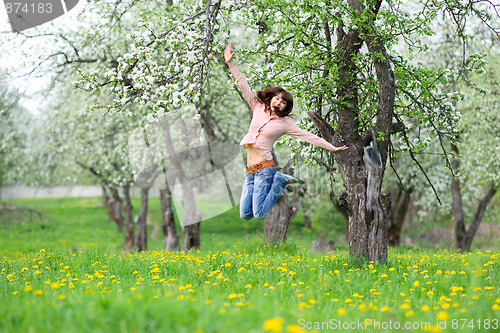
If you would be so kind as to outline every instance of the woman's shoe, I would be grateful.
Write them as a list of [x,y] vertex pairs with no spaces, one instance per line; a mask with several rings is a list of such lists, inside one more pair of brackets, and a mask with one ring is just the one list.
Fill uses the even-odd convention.
[[304,184],[306,182],[300,179],[287,174],[282,173],[284,174],[283,175],[287,181],[288,184],[296,183],[300,184]]

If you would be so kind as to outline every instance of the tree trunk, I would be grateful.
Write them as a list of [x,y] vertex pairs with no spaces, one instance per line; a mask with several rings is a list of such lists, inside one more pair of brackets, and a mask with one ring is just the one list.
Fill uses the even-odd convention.
[[[182,227],[183,235],[183,249],[184,251],[188,251],[193,248],[197,248],[196,249],[200,248],[201,244],[200,233],[200,228],[201,224],[202,223],[199,222],[192,224]],[[198,211],[199,216],[196,220],[201,221],[201,215]]]
[[130,183],[127,183],[123,188],[125,203],[124,207],[126,231],[124,243],[124,251],[128,251],[132,249],[134,244],[134,230],[132,214],[132,209],[133,209],[130,197]]
[[394,200],[396,203],[395,207],[389,211],[388,220],[389,227],[388,230],[388,240],[390,246],[400,246],[400,240],[401,232],[404,222],[405,218],[407,214],[410,201],[411,194],[414,189],[410,188],[405,191],[399,184],[398,190],[395,196],[394,195]]
[[[372,55],[379,85],[377,114],[373,117],[377,119],[377,124],[370,129],[375,144],[379,151],[381,162],[380,172],[375,172],[363,162],[364,144],[359,128],[358,70],[354,59],[358,54],[363,42],[357,29],[345,33],[340,25],[337,30],[337,44],[335,50],[339,57],[335,58],[338,68],[337,97],[340,101],[337,112],[338,120],[338,130],[334,131],[328,123],[318,117],[316,124],[325,138],[336,146],[346,144],[349,149],[334,156],[340,170],[347,191],[349,242],[349,252],[351,257],[363,257],[369,260],[376,260],[385,262],[387,258],[387,235],[385,215],[380,202],[380,184],[384,175],[390,137],[390,129],[393,115],[395,92],[395,85],[394,76],[384,44],[365,27],[363,33],[364,42]],[[365,7],[361,2],[355,0],[347,2],[355,16],[366,21],[367,27],[372,23],[380,7],[381,1],[370,3],[369,16]]]
[[317,240],[312,242],[312,252],[315,253],[326,253],[332,251],[333,251],[334,242],[330,240]]
[[366,220],[368,223],[368,251],[369,253],[368,258],[371,260],[385,263],[387,260],[387,221],[382,207],[380,190],[383,176],[383,166],[381,157],[377,150],[372,147],[365,147],[365,167],[367,171],[366,200]]
[[309,215],[310,214],[304,214],[304,228],[307,229],[311,230],[312,228],[312,224],[311,219]]
[[[466,228],[463,210],[463,205],[460,182],[457,176],[453,176],[451,186],[453,202],[452,206],[454,221],[455,219],[455,247],[464,251],[469,251],[471,244],[480,225],[486,209],[496,192],[495,187],[491,186],[490,187],[485,195],[480,201],[477,207],[472,221],[468,229]],[[460,163],[458,159],[454,158],[451,162],[452,171],[457,175],[459,174]],[[452,151],[458,155],[459,153],[458,147],[454,144],[452,144]]]
[[147,222],[148,200],[148,196],[149,188],[141,188],[141,205],[139,217],[137,223],[137,232],[135,240],[135,246],[138,251],[147,251]]
[[285,242],[288,228],[290,222],[296,215],[300,207],[300,199],[296,196],[290,201],[288,200],[288,196],[284,191],[265,220],[264,235],[269,242]]
[[[285,242],[288,228],[290,222],[296,215],[301,206],[300,199],[297,195],[289,202],[287,192],[285,189],[265,220],[264,233],[265,238],[270,242]],[[281,172],[292,175],[293,173],[291,166],[291,161],[289,161],[285,167],[281,169]],[[278,161],[274,155],[275,164],[278,165]]]
[[107,207],[108,211],[108,219],[115,221],[117,225],[119,232],[123,232],[123,223],[122,208],[123,204],[118,192],[117,188],[113,186],[108,186],[108,190],[111,192],[111,197],[108,197],[108,203]]
[[106,186],[102,185],[101,188],[102,188],[103,196],[103,205],[106,207],[110,206],[109,205],[109,197],[107,191]]
[[[384,262],[387,258],[387,233],[386,214],[380,200],[380,186],[382,179],[383,167],[376,172],[370,169],[369,163],[365,165],[363,158],[364,149],[361,148],[362,142],[358,136],[358,141],[353,141],[348,150],[335,156],[347,190],[347,196],[345,200],[347,204],[349,237],[348,241],[350,258],[362,258]],[[338,146],[339,142],[337,134],[326,121],[317,114],[310,112],[310,116],[326,140]],[[370,174],[370,183],[367,181]],[[379,197],[375,198],[377,192]]]
[[[199,248],[201,244],[200,235],[200,228],[202,215],[197,209],[195,201],[195,197],[194,190],[190,181],[202,174],[206,164],[209,160],[209,156],[201,156],[197,161],[197,166],[191,173],[189,179],[187,176],[183,166],[188,161],[184,161],[182,157],[176,150],[172,142],[169,129],[173,125],[166,120],[163,124],[164,128],[163,133],[164,142],[169,156],[169,160],[172,165],[175,175],[176,180],[180,182],[182,190],[182,203],[185,214],[185,219],[181,222],[183,237],[183,250],[188,251],[192,248]],[[178,119],[175,125],[180,127],[186,134],[189,134],[185,124],[182,119]],[[193,168],[189,164],[185,166]]]
[[467,231],[463,244],[462,250],[469,251],[472,242],[480,225],[486,209],[492,199],[496,193],[496,190],[492,185],[489,189],[485,195],[479,203],[475,213],[472,221]]
[[162,225],[163,235],[163,247],[165,251],[179,251],[179,237],[176,231],[173,209],[172,208],[172,196],[170,188],[166,183],[166,188],[160,190],[160,199],[162,214],[163,221]]
[[[184,208],[185,216],[184,221],[181,221],[183,236],[183,250],[188,251],[192,248],[197,248],[201,247],[200,230],[202,214],[197,210],[193,188],[189,186],[189,182],[182,182],[182,203]],[[181,170],[182,178],[184,175]]]
[[348,208],[347,199],[347,193],[344,191],[339,194],[338,200],[336,200],[336,196],[332,190],[329,194],[330,199],[339,212],[344,216],[346,228],[345,231],[345,238],[347,243],[349,239],[348,217],[348,211],[347,206]]

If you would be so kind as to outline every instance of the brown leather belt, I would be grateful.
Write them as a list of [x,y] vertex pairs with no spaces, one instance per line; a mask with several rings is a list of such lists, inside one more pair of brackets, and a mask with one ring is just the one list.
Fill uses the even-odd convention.
[[267,161],[266,161],[249,166],[246,167],[248,173],[255,173],[260,170],[269,167],[274,167],[275,165],[273,160],[269,160]]

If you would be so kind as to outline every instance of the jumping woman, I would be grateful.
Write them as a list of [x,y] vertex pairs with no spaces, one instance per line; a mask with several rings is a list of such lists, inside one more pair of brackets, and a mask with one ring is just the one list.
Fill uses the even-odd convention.
[[271,152],[275,142],[282,136],[286,134],[333,152],[339,152],[349,148],[345,146],[336,147],[323,139],[298,127],[289,116],[293,107],[293,97],[281,87],[268,87],[254,95],[251,88],[242,74],[232,61],[234,54],[229,43],[224,52],[224,58],[244,97],[253,112],[252,120],[248,132],[239,144],[247,148],[247,173],[240,200],[240,217],[247,220],[252,218],[263,219],[268,215],[285,188],[290,189],[287,184],[298,183],[303,184],[305,182],[290,175],[276,171]]

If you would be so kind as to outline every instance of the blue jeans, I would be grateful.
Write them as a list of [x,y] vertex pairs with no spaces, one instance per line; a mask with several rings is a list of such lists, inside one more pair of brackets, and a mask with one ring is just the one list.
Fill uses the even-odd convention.
[[288,183],[282,173],[276,171],[276,167],[269,167],[260,170],[255,173],[247,173],[241,196],[240,205],[240,217],[244,219],[248,220],[254,217],[258,219],[264,219],[270,212],[272,208],[279,198]]

